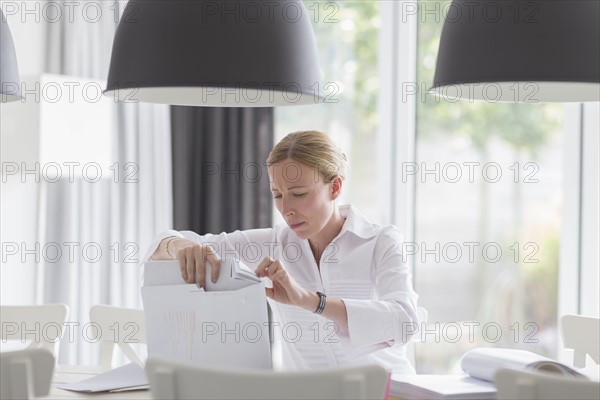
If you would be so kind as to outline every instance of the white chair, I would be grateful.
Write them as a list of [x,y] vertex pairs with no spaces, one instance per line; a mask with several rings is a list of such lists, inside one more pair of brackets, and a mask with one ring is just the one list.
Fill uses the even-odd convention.
[[561,332],[564,348],[573,350],[573,365],[578,368],[582,368],[586,367],[586,353],[594,360],[596,364],[600,364],[600,319],[596,318],[576,315],[566,315],[561,317]]
[[0,353],[0,399],[29,399],[34,397],[47,396],[49,393],[54,369],[55,359],[50,350],[40,348],[17,351]]
[[1,338],[3,343],[10,340],[19,341],[23,342],[32,341],[26,348],[43,348],[49,351],[55,356],[58,352],[58,343],[62,336],[64,329],[64,324],[68,315],[69,309],[67,305],[63,304],[50,304],[46,305],[14,306],[0,305]]
[[157,399],[327,399],[384,399],[388,380],[388,373],[384,368],[374,365],[295,372],[278,372],[259,370],[232,370],[214,369],[155,358],[149,358],[146,364],[146,370],[150,383],[152,395]]
[[146,343],[145,324],[143,309],[132,309],[103,305],[96,305],[91,307],[90,312],[90,322],[98,324],[101,333],[100,342],[101,344],[99,366],[105,369],[110,369],[112,364],[114,346],[117,345],[129,360],[143,366],[143,361],[131,346],[131,344]]
[[497,390],[497,400],[517,399],[538,400],[563,400],[567,399],[588,400],[598,400],[600,397],[600,383],[596,381],[587,380],[563,376],[558,374],[504,369],[500,369],[496,374],[494,379]]

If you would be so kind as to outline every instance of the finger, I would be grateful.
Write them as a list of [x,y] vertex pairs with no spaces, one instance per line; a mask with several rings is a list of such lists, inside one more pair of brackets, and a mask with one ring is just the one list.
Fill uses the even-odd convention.
[[281,269],[278,269],[278,270],[271,275],[270,274],[270,279],[274,282],[283,283],[285,279],[286,275],[286,274],[285,270]]
[[198,265],[196,273],[197,273],[196,280],[197,284],[204,289],[206,289],[206,254],[204,246],[200,249],[200,258],[199,256],[200,261]]
[[214,284],[218,279],[220,272],[220,260],[219,256],[215,253],[212,247],[208,246],[207,249],[207,259],[211,266],[211,279]]
[[[194,260],[195,276],[198,277],[202,276],[201,273],[203,270],[202,254],[202,250],[200,246],[199,246],[194,249]],[[192,283],[196,283],[197,278],[191,282]]]
[[178,255],[178,260],[180,267],[181,274],[184,281],[187,282],[188,276],[186,265],[185,253],[183,252],[179,252]]
[[280,261],[276,260],[267,268],[267,271],[268,277],[272,279],[273,276],[280,271],[283,271],[283,269]]
[[273,262],[273,259],[269,257],[265,257],[258,266],[255,271],[256,275],[262,277],[267,276],[267,270]]
[[194,281],[194,276],[195,264],[193,254],[193,249],[191,248],[185,250],[186,263],[187,277],[187,283],[193,283]]

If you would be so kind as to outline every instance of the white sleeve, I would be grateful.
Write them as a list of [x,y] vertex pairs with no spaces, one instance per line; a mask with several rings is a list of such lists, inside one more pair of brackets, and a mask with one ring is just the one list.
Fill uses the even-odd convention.
[[387,342],[404,343],[408,341],[414,331],[414,325],[417,321],[417,296],[412,287],[412,277],[409,265],[403,260],[402,247],[402,236],[397,228],[393,227],[382,232],[377,241],[373,255],[372,278],[375,288],[375,299],[371,300],[342,299],[346,307],[348,318],[348,333],[350,341],[353,346],[369,345]]
[[162,240],[166,238],[175,236],[180,237],[185,237],[177,231],[173,230],[168,230],[163,232],[162,232],[155,237],[152,243],[149,247],[144,257],[144,262],[148,261],[152,255],[157,249]]
[[266,257],[273,257],[274,248],[276,247],[276,236],[274,228],[266,228],[264,229],[258,229],[230,232],[232,233],[210,234],[200,235],[191,231],[177,231],[169,230],[162,233],[157,236],[151,246],[146,255],[145,260],[149,259],[160,243],[165,237],[176,236],[181,237],[199,243],[210,244],[221,259],[237,257],[249,267],[254,268]]

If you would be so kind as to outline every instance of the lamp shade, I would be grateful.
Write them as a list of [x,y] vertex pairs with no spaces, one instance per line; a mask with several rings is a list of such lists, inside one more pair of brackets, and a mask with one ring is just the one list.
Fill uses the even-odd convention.
[[20,81],[16,53],[11,32],[3,12],[0,9],[0,97],[0,101],[4,103],[22,100]]
[[153,0],[130,0],[121,19],[114,40],[112,56],[105,94],[122,100],[181,105],[232,107],[257,107],[304,104],[313,104],[323,99],[319,90],[320,74],[316,44],[309,14],[300,0],[256,1]]
[[600,101],[600,0],[481,1],[453,0],[448,9],[441,37],[432,92],[445,98],[513,102],[577,102]]

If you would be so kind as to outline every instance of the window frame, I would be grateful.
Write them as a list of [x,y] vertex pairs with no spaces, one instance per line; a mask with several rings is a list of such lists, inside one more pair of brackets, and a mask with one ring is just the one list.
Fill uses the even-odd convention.
[[[416,83],[417,30],[418,18],[416,13],[406,13],[402,2],[381,1],[380,6],[382,22],[379,51],[379,72],[381,82],[390,84],[382,84],[379,99],[380,118],[378,140],[378,178],[379,192],[387,194],[385,218],[387,222],[398,226],[403,233],[405,243],[414,241],[415,225],[415,179],[414,174],[403,179],[400,173],[403,163],[414,163],[416,155],[416,95],[407,95],[407,85]],[[413,281],[414,279],[414,256],[409,256],[406,261],[413,266]]]

